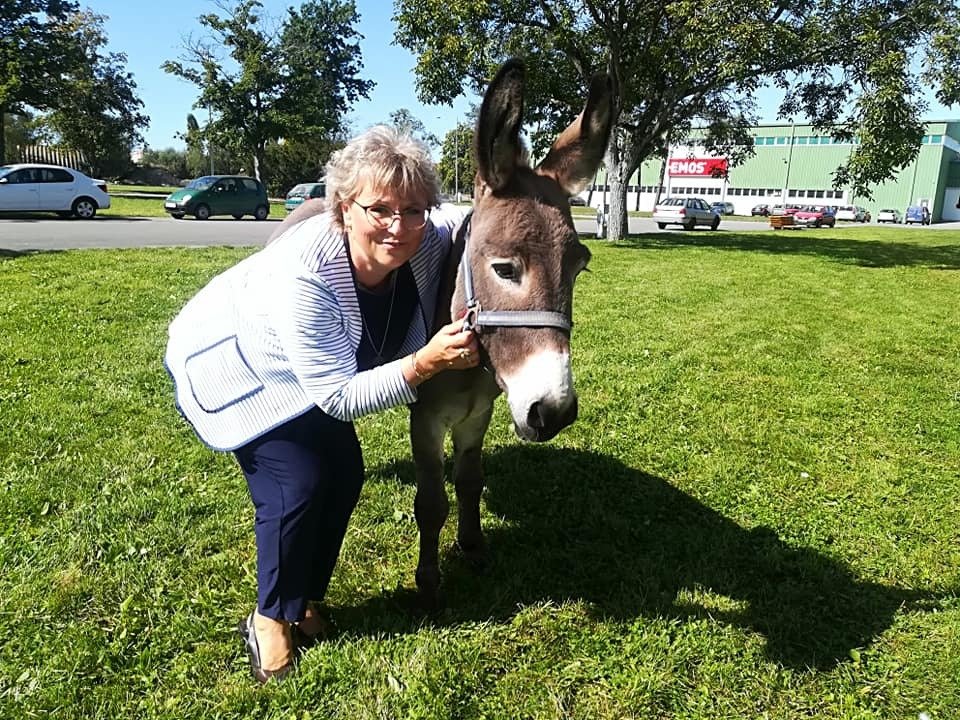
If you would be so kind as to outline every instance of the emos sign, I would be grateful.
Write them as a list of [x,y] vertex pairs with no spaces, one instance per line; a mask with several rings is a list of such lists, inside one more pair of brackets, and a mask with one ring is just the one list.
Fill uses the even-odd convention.
[[727,160],[723,158],[670,158],[668,162],[668,172],[671,177],[710,177],[717,178],[725,176],[727,171]]

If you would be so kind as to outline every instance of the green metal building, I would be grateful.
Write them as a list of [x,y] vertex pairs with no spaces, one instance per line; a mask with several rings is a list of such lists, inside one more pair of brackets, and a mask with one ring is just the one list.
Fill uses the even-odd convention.
[[[666,170],[662,160],[651,160],[643,164],[628,188],[627,208],[651,211],[659,192],[659,197],[678,196],[701,197],[708,202],[728,201],[734,204],[736,214],[749,215],[752,207],[759,204],[778,205],[852,205],[864,207],[876,218],[879,209],[892,208],[903,214],[909,205],[923,205],[929,208],[934,222],[960,220],[960,121],[928,122],[917,158],[891,181],[874,187],[870,199],[854,196],[851,188],[833,188],[832,177],[835,169],[845,162],[854,146],[849,143],[839,143],[808,125],[790,124],[763,124],[752,128],[755,154],[740,166],[730,168],[726,177],[716,177],[726,166],[725,159],[709,156],[691,140],[689,144],[670,147]],[[603,193],[610,190],[601,180],[593,196],[594,206],[602,202]]]

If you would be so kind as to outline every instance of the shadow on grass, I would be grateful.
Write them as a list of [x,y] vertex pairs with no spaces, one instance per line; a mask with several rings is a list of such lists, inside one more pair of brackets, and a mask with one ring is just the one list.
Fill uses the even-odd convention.
[[63,253],[63,250],[55,249],[33,249],[17,250],[2,248],[0,248],[0,261],[7,260],[11,260],[32,255],[47,254]]
[[[686,619],[706,616],[763,634],[769,659],[794,668],[829,668],[850,657],[850,650],[868,645],[890,626],[901,605],[932,600],[932,594],[860,581],[845,565],[813,550],[788,546],[769,527],[747,530],[660,479],[598,454],[536,446],[515,446],[487,454],[484,459],[488,483],[486,502],[490,512],[505,519],[509,527],[487,531],[491,565],[478,576],[457,553],[448,551],[442,562],[446,611],[432,622],[442,624],[511,618],[520,604],[585,600],[599,618],[623,620],[646,616]],[[401,590],[334,613],[343,628],[360,628],[362,632],[401,632],[414,630],[419,622],[400,611],[413,603],[414,592]],[[701,597],[722,595],[721,608],[699,606],[692,598]],[[413,477],[412,467],[408,465],[401,477]]]
[[694,247],[705,247],[726,250],[749,251],[777,254],[805,255],[823,257],[839,262],[869,267],[884,268],[902,266],[920,266],[941,269],[960,269],[960,244],[947,244],[932,246],[900,242],[848,239],[818,235],[808,235],[803,232],[767,232],[754,234],[706,232],[665,233],[632,236],[617,243],[614,248],[661,250]]

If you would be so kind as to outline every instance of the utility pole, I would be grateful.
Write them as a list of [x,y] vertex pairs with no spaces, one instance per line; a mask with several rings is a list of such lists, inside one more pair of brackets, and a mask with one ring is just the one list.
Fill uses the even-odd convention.
[[460,124],[458,122],[455,128],[455,156],[454,160],[455,170],[455,196],[458,203],[460,202],[459,179],[459,132]]
[[212,122],[212,110],[210,105],[208,105],[208,152],[210,167],[210,175],[214,175],[213,140],[212,142],[212,137],[209,132],[210,126]]

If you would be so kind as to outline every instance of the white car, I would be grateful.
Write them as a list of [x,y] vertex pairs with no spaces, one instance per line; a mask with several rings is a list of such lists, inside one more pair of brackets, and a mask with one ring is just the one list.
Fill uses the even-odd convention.
[[840,206],[835,213],[836,220],[841,221],[861,222],[866,222],[867,212],[864,207],[856,206]]
[[877,223],[893,223],[897,224],[901,223],[901,215],[897,209],[881,209],[877,215]]
[[707,202],[699,198],[667,198],[656,205],[652,217],[660,229],[664,229],[668,224],[680,225],[687,230],[693,230],[696,225],[707,226],[716,231],[720,223],[720,217]]
[[93,179],[74,169],[56,165],[24,163],[0,166],[0,212],[54,212],[63,217],[93,218],[98,210],[111,207],[106,181]]

